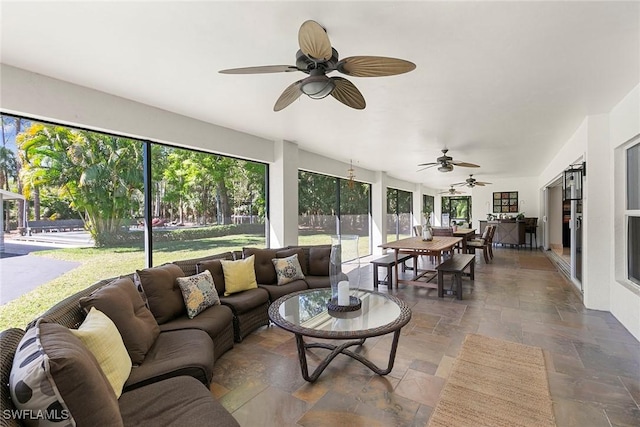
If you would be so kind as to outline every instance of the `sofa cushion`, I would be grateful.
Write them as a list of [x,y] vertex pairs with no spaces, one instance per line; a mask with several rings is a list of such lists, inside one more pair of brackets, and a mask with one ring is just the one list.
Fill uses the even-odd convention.
[[330,260],[331,248],[328,244],[327,246],[323,246],[311,247],[309,250],[309,274],[316,276],[329,276],[329,266]]
[[167,264],[160,266],[136,271],[148,300],[149,307],[159,325],[184,313],[186,309],[183,300],[182,294],[176,282],[177,277],[184,277],[184,273],[180,267],[174,264]]
[[213,343],[207,332],[195,329],[186,329],[184,330],[162,332],[148,353],[143,364],[133,368],[125,386],[125,391],[133,389],[165,379],[183,375],[191,376],[208,386],[211,380],[214,360]]
[[261,284],[275,284],[277,280],[275,269],[271,260],[277,256],[278,249],[243,248],[243,258],[247,258],[253,255],[255,259],[254,265],[256,278],[257,282]]
[[181,376],[161,381],[124,393],[119,401],[120,408],[125,426],[137,427],[142,426],[154,426],[177,427],[189,426],[220,427],[238,427],[238,423],[232,415],[217,401],[213,398],[210,391],[195,379],[187,376]]
[[236,315],[248,312],[259,306],[266,304],[269,300],[269,294],[263,289],[257,288],[237,293],[227,296],[223,296],[220,300],[222,304],[230,306]]
[[28,330],[18,347],[10,376],[10,389],[13,401],[18,409],[29,410],[36,416],[47,411],[48,419],[24,419],[26,425],[50,426],[59,425],[97,425],[114,426],[123,425],[116,395],[93,355],[81,341],[62,325],[39,320],[33,328]]
[[[235,260],[234,256],[232,252],[224,252],[199,258],[195,258],[175,261],[172,263],[178,266],[183,270],[185,276],[189,276],[203,271],[197,271],[197,265],[198,263],[216,259],[220,259]],[[214,279],[215,281],[215,274]]]
[[285,258],[276,258],[272,259],[273,264],[277,275],[277,285],[283,285],[294,280],[305,279],[299,262],[297,253],[290,256]]
[[259,285],[259,287],[265,290],[269,293],[269,297],[270,301],[274,301],[278,298],[284,295],[297,291],[309,289],[306,283],[304,280],[296,280],[281,286],[275,285]]
[[216,305],[206,309],[193,319],[191,319],[185,314],[166,323],[160,326],[161,331],[169,331],[189,329],[198,329],[207,332],[212,340],[213,340],[232,325],[233,317],[232,311],[228,306],[222,305]]
[[257,288],[256,276],[254,268],[255,255],[252,255],[245,259],[235,261],[221,260],[221,262],[225,279],[225,291],[224,295],[227,296],[237,292],[245,291],[245,290]]
[[221,261],[218,259],[214,260],[210,260],[204,261],[199,262],[196,266],[196,272],[201,273],[207,269],[211,274],[213,279],[214,285],[219,295],[223,295],[225,291],[225,285],[224,274]]
[[309,251],[299,247],[295,247],[291,248],[283,249],[277,251],[276,256],[278,258],[286,258],[291,256],[297,253],[299,263],[302,269],[302,272],[305,276],[309,274],[308,267],[308,258],[306,254]]
[[113,322],[103,313],[92,307],[85,320],[77,330],[71,329],[72,334],[79,338],[83,343],[95,357],[102,370],[112,387],[117,397],[121,395],[123,386],[131,371],[132,363],[119,331]]
[[141,364],[147,352],[156,339],[160,331],[158,325],[149,309],[146,308],[139,294],[136,290],[131,279],[127,278],[119,278],[96,290],[87,297],[79,299],[80,306],[87,311],[94,307],[109,317],[117,327],[133,364]]
[[323,288],[327,288],[331,286],[330,277],[328,276],[313,276],[307,275],[304,279],[310,289]]
[[206,308],[220,303],[219,297],[216,289],[214,285],[211,273],[207,269],[204,272],[191,276],[176,278],[178,285],[181,290],[186,308],[188,317],[192,319]]

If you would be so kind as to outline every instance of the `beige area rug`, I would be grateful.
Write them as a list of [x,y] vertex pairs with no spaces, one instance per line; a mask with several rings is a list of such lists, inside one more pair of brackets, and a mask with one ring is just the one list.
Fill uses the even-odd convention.
[[482,426],[501,427],[556,426],[555,422],[542,349],[474,334],[468,334],[441,394],[440,399],[429,421],[429,427],[478,427]]
[[556,268],[550,260],[545,256],[532,257],[530,256],[526,256],[520,257],[518,261],[521,268],[525,269],[542,270],[556,270]]

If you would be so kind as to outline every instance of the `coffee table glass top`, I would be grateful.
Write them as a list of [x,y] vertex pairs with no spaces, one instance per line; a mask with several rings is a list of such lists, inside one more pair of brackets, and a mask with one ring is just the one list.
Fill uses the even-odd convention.
[[391,295],[368,291],[359,290],[351,293],[362,300],[362,309],[352,312],[327,312],[327,302],[331,296],[331,289],[312,289],[287,295],[275,301],[269,309],[271,320],[279,326],[292,332],[319,338],[338,338],[375,336],[385,334],[398,329],[408,322],[411,316],[409,309],[403,301]]

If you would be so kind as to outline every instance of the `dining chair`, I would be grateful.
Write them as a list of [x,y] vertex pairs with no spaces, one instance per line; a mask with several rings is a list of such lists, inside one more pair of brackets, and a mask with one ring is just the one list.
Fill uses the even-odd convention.
[[494,236],[496,225],[488,225],[485,229],[481,237],[471,239],[467,241],[467,251],[474,254],[476,249],[482,249],[485,263],[489,263],[490,257],[493,258],[492,247],[493,236]]
[[[525,237],[528,233],[529,237],[529,244],[531,250],[532,248],[534,238],[537,246],[537,223],[538,217],[524,217],[525,225]],[[526,236],[525,239],[526,242]]]

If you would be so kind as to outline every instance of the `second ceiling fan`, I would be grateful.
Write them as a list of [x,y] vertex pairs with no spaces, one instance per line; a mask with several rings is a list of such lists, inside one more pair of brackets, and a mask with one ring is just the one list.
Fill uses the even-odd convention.
[[394,58],[374,56],[355,56],[339,59],[338,52],[334,49],[324,28],[315,21],[309,20],[301,25],[298,35],[298,41],[300,48],[296,54],[296,65],[274,65],[227,69],[218,72],[226,74],[255,74],[300,71],[305,73],[309,76],[292,84],[286,88],[274,105],[274,111],[280,111],[304,94],[314,99],[321,99],[330,95],[342,103],[354,109],[365,109],[366,103],[363,96],[353,83],[342,77],[327,77],[327,74],[336,71],[349,76],[360,77],[372,77],[389,76],[409,72],[416,68],[415,64],[409,61]]
[[474,177],[473,179],[473,174],[470,174],[468,178],[463,182],[452,184],[452,188],[454,186],[466,186],[470,188],[472,188],[476,186],[483,186],[493,184],[489,182],[477,181]]
[[435,166],[439,166],[437,171],[444,172],[449,172],[453,170],[454,166],[467,167],[471,167],[476,168],[481,166],[472,163],[455,160],[450,156],[447,155],[448,149],[442,149],[443,155],[437,158],[435,162],[424,163],[417,165],[422,168],[418,170],[418,172]]

